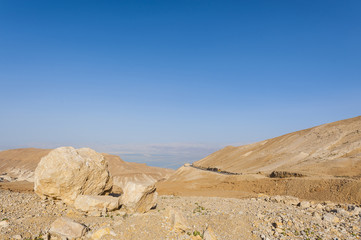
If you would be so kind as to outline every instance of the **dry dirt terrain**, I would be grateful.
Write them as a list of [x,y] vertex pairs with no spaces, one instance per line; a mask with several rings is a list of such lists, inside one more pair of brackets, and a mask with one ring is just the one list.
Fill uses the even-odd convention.
[[49,233],[50,225],[62,215],[86,226],[86,232],[82,239],[204,239],[208,240],[221,239],[259,239],[263,240],[286,239],[310,239],[314,240],[329,239],[361,239],[361,116],[337,122],[327,124],[256,143],[238,147],[227,147],[193,164],[187,164],[175,171],[165,169],[149,167],[143,164],[128,163],[113,155],[103,154],[108,163],[115,184],[121,186],[130,181],[145,184],[156,182],[158,194],[157,207],[144,214],[128,213],[122,208],[112,212],[104,212],[96,216],[79,211],[56,200],[42,200],[34,193],[31,181],[40,158],[48,154],[50,150],[38,149],[19,149],[0,152],[0,188],[0,239],[57,239]]
[[361,117],[356,117],[288,134],[271,139],[248,145],[237,147],[230,146],[220,150],[190,165],[186,165],[180,168],[168,179],[157,183],[158,191],[162,194],[172,194],[186,196],[196,195],[201,196],[248,197],[261,193],[272,195],[289,195],[311,200],[343,202],[361,204]]
[[307,175],[314,175],[318,176],[322,175],[360,177],[361,173],[361,116],[327,124],[304,130],[291,133],[278,137],[251,144],[238,147],[229,146],[214,153],[194,163],[194,166],[206,168],[215,168],[231,172],[242,173],[253,173],[262,172],[269,173],[273,171],[281,171],[298,172]]
[[[70,207],[59,201],[47,200],[40,200],[34,193],[18,193],[0,189],[0,204],[1,210],[0,233],[1,239],[47,239],[50,226],[59,216],[65,216],[87,226],[87,231],[83,239],[96,239],[93,234],[103,228],[105,233],[100,239],[200,239],[222,239],[226,240],[235,239],[355,239],[361,239],[360,224],[361,208],[351,204],[337,204],[330,202],[300,201],[296,198],[280,196],[271,197],[265,196],[245,199],[210,197],[189,197],[163,196],[159,197],[157,207],[145,214],[127,214],[121,209],[114,212],[106,213],[102,216],[89,216]],[[182,216],[182,220],[171,221],[168,213],[170,209],[177,212]],[[214,238],[206,238],[210,235]]]

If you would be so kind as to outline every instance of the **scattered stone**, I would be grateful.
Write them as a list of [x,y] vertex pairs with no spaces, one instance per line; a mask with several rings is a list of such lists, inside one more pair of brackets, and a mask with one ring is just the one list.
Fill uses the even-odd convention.
[[311,206],[310,202],[306,201],[303,201],[299,202],[298,206],[304,209],[309,208]]
[[283,203],[290,205],[297,205],[299,203],[299,199],[297,197],[289,196],[283,196]]
[[316,217],[314,218],[318,220],[322,218],[321,217],[319,213],[318,212],[314,212],[313,211],[312,216]]
[[313,207],[317,210],[322,210],[323,208],[324,207],[320,204],[317,204]]
[[[327,203],[330,213],[323,209],[317,209],[317,203],[310,202],[311,207],[306,209],[285,203],[286,196],[282,196],[277,203],[268,196],[263,199],[240,199],[209,197],[194,197],[160,196],[158,200],[158,205],[156,209],[146,214],[128,213],[124,208],[111,212],[98,211],[99,216],[91,216],[90,211],[86,214],[73,208],[52,200],[42,201],[33,193],[19,193],[0,189],[0,220],[8,222],[8,227],[0,227],[0,239],[12,239],[14,235],[19,235],[24,239],[43,239],[50,240],[50,236],[46,235],[55,219],[61,216],[68,216],[75,221],[83,224],[91,229],[90,233],[84,235],[79,239],[91,239],[93,234],[103,228],[110,228],[103,232],[101,239],[193,239],[199,239],[199,235],[206,236],[207,229],[212,228],[218,239],[262,239],[266,240],[315,239],[339,239],[356,240],[361,238],[360,216],[352,214],[360,206],[358,205]],[[52,233],[51,240],[65,239],[65,237]],[[110,229],[116,236],[108,234]],[[202,211],[194,213],[195,208]],[[344,209],[349,215],[344,215]]]
[[140,184],[133,182],[129,182],[127,183],[126,183],[123,189],[123,194],[121,198],[121,202],[125,207],[128,211],[133,212],[144,213],[148,211],[156,206],[157,196],[158,195],[156,191],[156,189],[154,185],[150,185],[148,186]]
[[98,196],[82,195],[78,195],[74,203],[74,207],[79,210],[86,212],[100,211],[104,209],[109,212],[118,209],[120,205],[120,198],[116,197],[108,196]]
[[354,207],[354,209],[352,211],[352,215],[360,215],[361,213],[361,208],[359,207]]
[[339,221],[339,218],[334,215],[330,213],[326,213],[325,215],[324,213],[322,220],[329,222],[336,223],[340,222]]
[[86,230],[85,226],[66,217],[60,217],[53,222],[49,231],[51,235],[58,235],[56,236],[72,239],[80,238],[81,237],[85,234]]
[[41,159],[35,171],[34,178],[34,192],[44,199],[48,197],[51,198],[64,200],[63,201],[68,204],[72,204],[78,195],[100,195],[111,190],[112,184],[112,179],[107,168],[107,163],[102,154],[98,153],[91,149],[87,148],[75,149],[71,147],[62,147],[53,150],[46,156]]

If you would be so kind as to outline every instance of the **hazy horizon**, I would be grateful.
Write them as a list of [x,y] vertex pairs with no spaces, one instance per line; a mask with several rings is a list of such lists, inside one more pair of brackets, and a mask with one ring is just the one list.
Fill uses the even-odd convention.
[[0,149],[27,147],[52,148],[60,146],[91,147],[98,151],[117,154],[127,161],[145,162],[149,165],[175,168],[186,162],[196,161],[227,145],[241,145],[255,142],[311,127],[360,115],[361,61],[360,1],[253,1],[249,2],[229,1],[158,1],[154,2],[132,1],[15,1],[5,0],[0,2],[0,92]]

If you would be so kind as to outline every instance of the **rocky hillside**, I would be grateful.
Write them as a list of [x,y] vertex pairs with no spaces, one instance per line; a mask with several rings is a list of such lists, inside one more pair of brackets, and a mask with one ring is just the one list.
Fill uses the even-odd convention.
[[251,173],[264,172],[268,173],[275,170],[282,171],[298,172],[308,175],[356,176],[361,175],[361,116],[353,118],[339,121],[291,133],[278,137],[247,145],[237,147],[229,146],[214,153],[194,163],[193,166],[204,168],[212,168],[223,171],[242,173]]
[[[23,148],[24,149],[15,149],[3,151],[0,152],[0,177],[8,181],[26,181],[33,182],[35,168],[36,168],[41,158],[47,155],[52,149]],[[119,185],[126,180],[130,180],[138,182],[153,183],[167,177],[175,171],[168,169],[148,166],[145,164],[133,163],[124,161],[118,156],[102,153],[108,163],[110,172],[114,178],[114,184]]]
[[361,235],[360,222],[361,207],[351,204],[338,204],[330,202],[316,202],[302,201],[293,197],[283,197],[279,196],[271,197],[263,195],[249,199],[200,197],[186,197],[164,196],[158,198],[158,204],[156,208],[145,214],[128,214],[121,209],[98,216],[94,216],[84,213],[64,204],[60,201],[48,200],[41,200],[33,193],[20,193],[0,190],[0,205],[2,209],[2,219],[0,219],[0,233],[1,239],[50,239],[54,239],[51,233],[51,224],[61,217],[65,217],[86,226],[86,231],[81,239],[154,239],[207,240],[252,239],[257,240],[294,239],[360,239]]

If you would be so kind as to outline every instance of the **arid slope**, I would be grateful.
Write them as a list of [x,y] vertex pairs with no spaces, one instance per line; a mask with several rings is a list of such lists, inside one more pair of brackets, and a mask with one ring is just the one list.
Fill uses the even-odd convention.
[[[329,200],[338,202],[361,203],[361,117],[358,117],[323,125],[252,144],[238,147],[227,147],[212,154],[205,158],[190,165],[186,165],[180,168],[165,181],[156,183],[160,194],[168,194],[190,196],[250,197],[262,193],[270,195],[292,195],[303,199],[322,200]],[[295,176],[270,177],[270,173],[275,170],[291,173],[301,173]],[[217,170],[226,172],[239,173],[236,175],[223,174]]]
[[299,172],[309,175],[355,176],[361,175],[361,116],[353,118],[322,125],[308,129],[287,134],[282,136],[251,144],[237,147],[229,146],[214,153],[192,164],[195,166],[206,168],[217,168],[226,171],[240,173],[245,173],[270,172],[276,170]]

